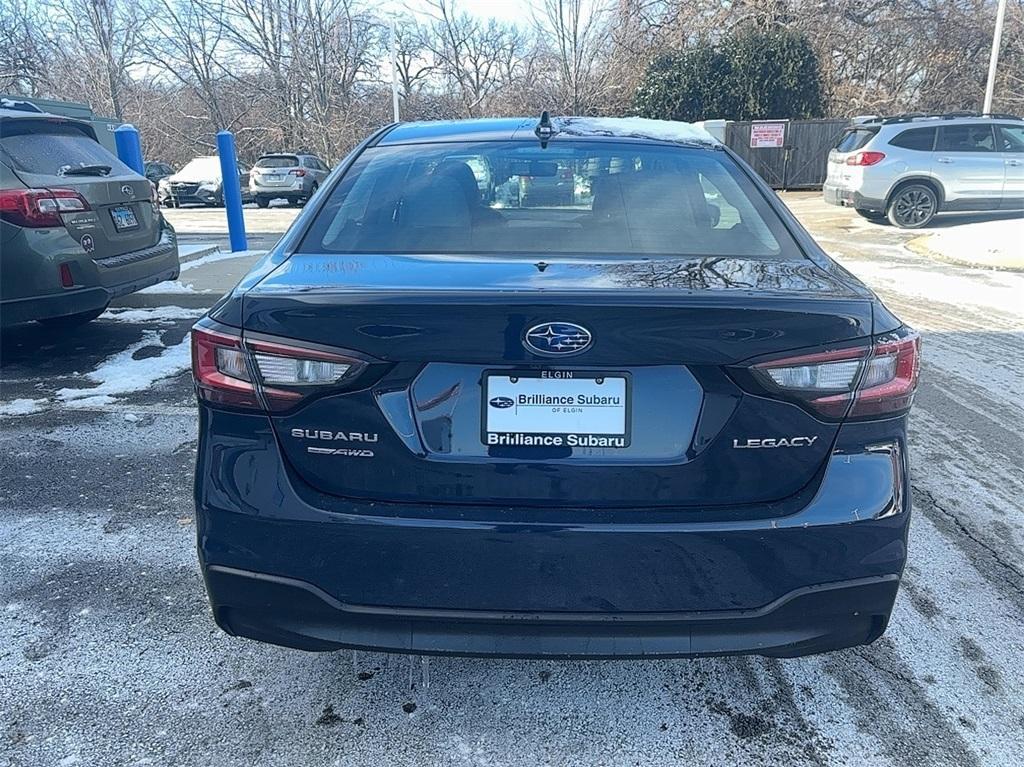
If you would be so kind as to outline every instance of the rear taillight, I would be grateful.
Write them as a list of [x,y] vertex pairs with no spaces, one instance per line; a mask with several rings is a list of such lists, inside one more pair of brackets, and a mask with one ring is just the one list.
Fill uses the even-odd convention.
[[85,211],[90,210],[90,206],[80,194],[70,189],[33,189],[0,190],[0,218],[10,223],[24,227],[37,228],[63,226],[61,214]]
[[846,158],[846,164],[852,166],[872,166],[882,161],[885,157],[885,153],[874,151],[859,151],[854,154]]
[[920,367],[920,335],[909,331],[904,334],[884,336],[876,342],[862,378],[858,386],[854,403],[849,416],[875,416],[907,410],[912,405],[918,382]]
[[878,338],[872,346],[851,348],[786,358],[755,364],[750,370],[756,380],[768,393],[797,401],[817,414],[834,419],[848,417],[868,417],[894,414],[910,409],[916,389],[919,371],[920,336],[915,332],[904,329]]
[[289,173],[294,176],[300,177],[304,177],[306,175],[306,171],[303,169],[297,169],[295,170],[291,170]]
[[368,361],[357,356],[302,347],[263,339],[243,340],[233,331],[222,331],[196,325],[192,332],[193,374],[199,397],[211,403],[279,412],[292,408],[308,396],[344,389],[368,367]]
[[249,408],[260,408],[239,336],[204,328],[196,327],[191,332],[193,375],[199,398],[212,403]]

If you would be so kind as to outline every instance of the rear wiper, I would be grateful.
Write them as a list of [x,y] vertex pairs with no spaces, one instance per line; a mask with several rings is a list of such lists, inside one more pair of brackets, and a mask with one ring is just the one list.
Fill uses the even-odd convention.
[[69,166],[65,166],[60,169],[59,174],[65,176],[105,176],[111,174],[112,166],[100,164],[90,164],[92,165]]

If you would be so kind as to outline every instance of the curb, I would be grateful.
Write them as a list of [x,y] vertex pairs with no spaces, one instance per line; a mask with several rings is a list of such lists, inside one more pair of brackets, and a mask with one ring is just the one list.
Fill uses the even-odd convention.
[[184,256],[179,256],[179,263],[185,263],[197,260],[217,252],[221,249],[218,244],[214,244],[207,247],[200,248]]

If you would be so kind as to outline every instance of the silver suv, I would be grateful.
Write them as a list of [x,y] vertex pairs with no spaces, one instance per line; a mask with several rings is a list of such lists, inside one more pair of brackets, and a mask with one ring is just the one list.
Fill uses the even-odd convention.
[[314,194],[330,172],[329,167],[316,156],[307,154],[276,153],[263,155],[256,163],[250,175],[250,190],[260,208],[267,208],[272,199],[285,198],[290,204],[303,204]]
[[924,228],[939,211],[973,211],[1024,210],[1024,119],[1007,115],[971,116],[953,115],[927,115],[875,119],[848,128],[828,155],[828,172],[823,191],[826,203],[851,207],[870,220],[886,218],[900,228]]

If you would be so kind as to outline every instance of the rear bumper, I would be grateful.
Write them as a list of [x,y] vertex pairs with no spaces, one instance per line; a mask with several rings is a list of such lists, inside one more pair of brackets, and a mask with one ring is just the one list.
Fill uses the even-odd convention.
[[740,654],[792,657],[829,651],[871,642],[884,632],[900,580],[896,574],[797,589],[759,609],[710,611],[702,613],[513,613],[397,608],[344,604],[316,586],[303,581],[213,565],[204,570],[216,622],[228,633],[312,652],[350,648],[402,653],[573,659],[683,657]]
[[834,205],[882,213],[886,211],[886,203],[884,199],[865,196],[860,191],[854,191],[838,186],[826,184],[823,187],[823,197],[826,203]]
[[[149,248],[106,258],[91,258],[83,254],[72,254],[68,260],[77,286],[73,288],[61,288],[37,295],[21,296],[0,301],[0,324],[5,326],[37,320],[62,317],[102,309],[114,299],[140,290],[163,281],[176,279],[181,272],[177,244],[172,230],[166,229],[157,244]],[[40,268],[56,269],[52,264],[41,263]],[[65,257],[59,255],[50,260],[65,262]]]
[[273,198],[297,198],[307,196],[309,193],[302,182],[295,185],[264,185],[256,183],[250,184],[249,190],[252,195],[257,196]]
[[736,510],[539,508],[364,502],[320,495],[295,475],[281,454],[269,422],[264,416],[225,413],[202,405],[196,483],[198,548],[215,620],[229,633],[307,650],[358,647],[400,652],[538,657],[634,657],[757,653],[776,656],[803,655],[873,641],[885,629],[905,561],[909,513],[903,419],[861,426],[853,443],[872,446],[853,452],[842,444],[801,506],[780,516],[745,517]]

